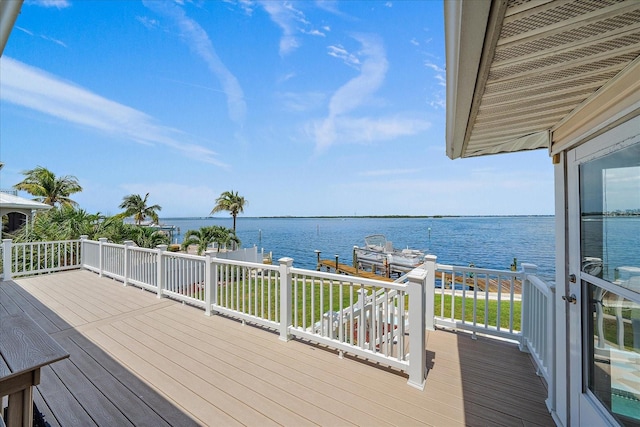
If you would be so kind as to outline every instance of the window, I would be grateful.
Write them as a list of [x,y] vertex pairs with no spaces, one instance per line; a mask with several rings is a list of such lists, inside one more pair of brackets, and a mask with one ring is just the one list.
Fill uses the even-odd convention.
[[640,144],[635,144],[582,164],[580,170],[581,247],[582,271],[588,275],[584,281],[588,298],[585,315],[587,364],[586,380],[588,388],[620,423],[626,426],[640,426],[640,181]]

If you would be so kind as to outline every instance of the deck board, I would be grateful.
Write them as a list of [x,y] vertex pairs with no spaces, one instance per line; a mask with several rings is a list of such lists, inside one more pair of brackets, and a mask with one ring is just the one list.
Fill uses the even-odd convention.
[[[351,405],[379,415],[384,412],[388,422],[405,424],[428,418],[438,420],[442,414],[436,413],[423,406],[425,401],[419,401],[415,407],[404,401],[397,402],[395,397],[400,393],[405,394],[413,390],[407,390],[406,377],[393,374],[397,383],[391,390],[382,390],[379,386],[379,376],[389,374],[354,361],[340,359],[333,353],[302,343],[282,343],[272,334],[234,322],[224,328],[234,328],[230,334],[221,328],[216,328],[208,334],[211,340],[208,344],[217,360],[224,359],[231,363],[247,362],[239,366],[253,377],[265,380],[271,379],[272,374],[264,371],[268,368],[273,371],[277,378],[288,378],[299,388],[306,389],[309,382],[313,380],[315,389],[340,400],[351,400]],[[176,334],[188,335],[194,328],[195,319],[185,314],[173,311],[163,324],[172,326]],[[341,367],[348,363],[351,367],[347,372],[327,370],[327,363],[336,364]],[[449,419],[441,418],[442,423],[454,424],[459,413]],[[299,345],[298,351],[293,352],[287,347],[294,344]],[[264,351],[259,355],[255,354],[255,348],[260,348]],[[245,332],[245,339],[237,338],[241,332]],[[188,325],[180,325],[180,321],[188,322]],[[227,323],[231,321],[227,319],[220,319]],[[216,345],[221,351],[216,352]],[[194,345],[202,347],[203,343]]]
[[482,337],[474,341],[469,334],[440,331],[428,333],[427,348],[429,370],[425,390],[420,391],[408,386],[406,374],[393,368],[379,367],[355,357],[338,358],[338,352],[302,340],[280,341],[276,333],[219,315],[205,316],[202,310],[165,299],[158,299],[155,294],[85,271],[72,271],[0,283],[0,312],[26,311],[72,355],[65,363],[58,362],[43,370],[42,381],[34,394],[34,399],[50,425],[288,425],[295,426],[314,425],[549,426],[554,424],[544,405],[546,391],[527,354],[520,352],[514,344]]

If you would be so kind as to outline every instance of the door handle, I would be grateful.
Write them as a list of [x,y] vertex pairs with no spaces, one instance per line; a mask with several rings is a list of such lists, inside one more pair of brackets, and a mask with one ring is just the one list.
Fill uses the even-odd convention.
[[575,274],[570,274],[569,277],[569,281],[572,283],[576,283],[577,279]]
[[562,298],[565,301],[569,303],[576,304],[577,300],[575,293],[570,295],[563,295]]

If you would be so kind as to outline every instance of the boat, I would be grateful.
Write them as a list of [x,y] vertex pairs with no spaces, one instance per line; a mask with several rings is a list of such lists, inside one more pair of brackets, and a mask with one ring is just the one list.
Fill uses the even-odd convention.
[[388,270],[389,274],[398,273],[405,273],[415,268],[424,263],[425,253],[419,250],[406,248],[407,249],[398,249],[394,248],[392,242],[387,240],[385,236],[381,234],[370,235],[365,237],[365,247],[354,246],[354,262],[360,268],[364,269],[369,268],[373,271],[380,269]]

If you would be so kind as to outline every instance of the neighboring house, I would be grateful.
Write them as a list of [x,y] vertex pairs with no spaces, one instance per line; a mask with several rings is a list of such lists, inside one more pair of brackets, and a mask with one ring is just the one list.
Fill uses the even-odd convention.
[[555,167],[556,266],[556,327],[555,390],[550,390],[550,409],[557,425],[640,425],[640,1],[568,1],[478,0],[445,2],[445,20],[447,67],[447,153],[452,159],[546,148]]
[[0,217],[7,216],[6,224],[3,219],[2,228],[0,232],[0,238],[4,232],[12,232],[26,224],[27,228],[38,210],[47,210],[52,208],[52,206],[42,203],[20,197],[10,192],[0,191]]

